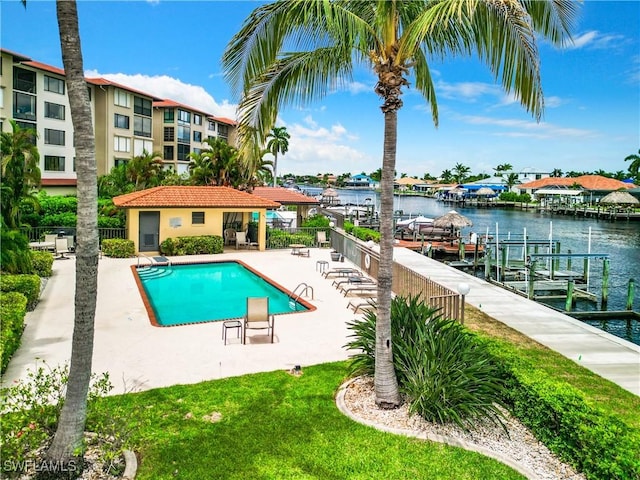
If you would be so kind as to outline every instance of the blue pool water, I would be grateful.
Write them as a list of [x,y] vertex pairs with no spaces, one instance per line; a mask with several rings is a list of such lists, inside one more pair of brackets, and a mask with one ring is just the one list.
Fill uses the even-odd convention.
[[211,263],[165,266],[155,266],[151,269],[140,269],[136,271],[140,279],[149,315],[153,324],[160,326],[172,326],[244,317],[246,310],[246,297],[269,297],[269,309],[271,314],[291,313],[297,311],[304,311],[308,308],[299,302],[290,302],[289,293],[278,288],[264,278],[237,262],[217,262]]

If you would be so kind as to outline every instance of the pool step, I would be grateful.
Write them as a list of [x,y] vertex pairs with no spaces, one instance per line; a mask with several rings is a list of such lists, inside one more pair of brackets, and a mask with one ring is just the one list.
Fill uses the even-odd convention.
[[166,269],[165,267],[161,269],[155,266],[148,267],[142,267],[137,269],[137,273],[141,279],[149,280],[154,279],[161,278],[172,274],[171,268]]

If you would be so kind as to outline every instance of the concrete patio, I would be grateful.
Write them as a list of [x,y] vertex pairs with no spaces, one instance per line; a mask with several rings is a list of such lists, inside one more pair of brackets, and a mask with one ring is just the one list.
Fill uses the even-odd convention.
[[[349,354],[344,348],[349,332],[345,324],[356,316],[347,306],[351,298],[345,297],[332,286],[333,279],[324,279],[316,267],[319,260],[329,261],[330,267],[353,265],[330,261],[329,249],[312,248],[309,257],[292,256],[289,250],[259,251],[232,251],[213,256],[172,257],[173,262],[186,261],[239,259],[291,291],[302,282],[314,288],[314,299],[305,298],[316,307],[315,311],[275,316],[275,343],[266,343],[265,337],[255,337],[243,346],[231,329],[227,346],[222,341],[222,321],[172,327],[155,327],[151,325],[130,268],[138,259],[100,259],[93,372],[109,372],[116,393],[136,391],[264,371],[282,369],[347,359]],[[472,286],[466,301],[495,318],[640,396],[640,347],[440,263],[405,249],[397,248],[394,255],[397,261],[454,290],[462,280]],[[54,366],[70,359],[74,308],[75,260],[55,260],[53,276],[49,279],[36,310],[28,313],[21,346],[12,359],[3,379],[5,384],[22,377],[42,359]]]

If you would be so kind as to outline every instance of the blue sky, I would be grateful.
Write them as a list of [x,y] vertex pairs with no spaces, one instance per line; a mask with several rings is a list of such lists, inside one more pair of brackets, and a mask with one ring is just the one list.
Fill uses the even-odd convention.
[[[560,50],[540,41],[541,69],[546,106],[543,120],[539,124],[517,103],[503,93],[484,66],[471,59],[430,62],[437,89],[441,125],[435,129],[428,106],[411,88],[403,95],[404,107],[399,113],[397,172],[421,177],[426,172],[436,176],[458,163],[470,166],[472,173],[492,173],[497,164],[510,163],[516,171],[528,168],[547,172],[559,167],[562,171],[627,171],[628,164],[623,158],[640,150],[640,1],[584,1],[574,34],[574,45]],[[85,70],[89,76],[101,76],[162,97],[172,99],[217,115],[234,119],[236,102],[222,76],[220,59],[226,44],[258,2],[250,1],[155,1],[79,1],[78,5]],[[279,158],[278,172],[299,174],[372,172],[381,166],[383,123],[379,99],[373,92],[375,78],[369,71],[360,71],[347,89],[301,109],[281,110],[278,124],[286,126],[291,136],[289,152]],[[1,46],[54,66],[62,67],[54,1],[28,1],[26,10],[18,0],[1,0]]]

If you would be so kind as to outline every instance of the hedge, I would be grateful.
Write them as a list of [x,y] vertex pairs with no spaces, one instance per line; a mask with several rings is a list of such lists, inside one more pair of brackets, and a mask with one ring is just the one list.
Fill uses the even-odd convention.
[[590,479],[640,479],[640,429],[631,426],[614,413],[607,412],[590,401],[577,389],[564,381],[548,375],[522,359],[517,349],[504,342],[484,338],[484,341],[505,369],[508,385],[506,402],[512,406],[512,411],[550,450],[585,474]]
[[31,311],[34,309],[38,301],[40,292],[40,279],[38,275],[32,274],[19,274],[15,275],[9,274],[3,274],[0,278],[0,291],[3,291],[3,297],[5,292],[20,292],[27,298],[27,310]]
[[135,256],[135,249],[134,242],[130,240],[122,239],[104,239],[101,244],[102,253],[106,256],[110,257],[119,258],[127,258]]
[[32,261],[33,273],[41,277],[50,277],[52,274],[52,267],[54,259],[53,254],[49,252],[39,251],[31,251],[30,253]]
[[273,249],[287,248],[290,244],[301,244],[310,247],[315,245],[315,237],[313,234],[301,232],[294,233],[290,233],[286,231],[274,229],[268,230],[267,241],[268,248]]
[[380,241],[380,233],[375,230],[363,227],[356,226],[349,222],[344,222],[344,228],[345,232],[352,235],[361,240],[366,241],[372,240],[377,243],[381,242]]
[[183,237],[169,238],[163,241],[160,246],[161,252],[165,255],[186,255],[209,254],[216,254],[223,253],[224,247],[224,241],[221,236],[211,235],[205,235],[201,236],[187,236]]
[[0,303],[0,316],[2,320],[0,328],[0,372],[4,373],[12,356],[20,345],[20,341],[24,327],[24,320],[26,312],[27,298],[22,293],[16,292],[9,292],[1,294]]

